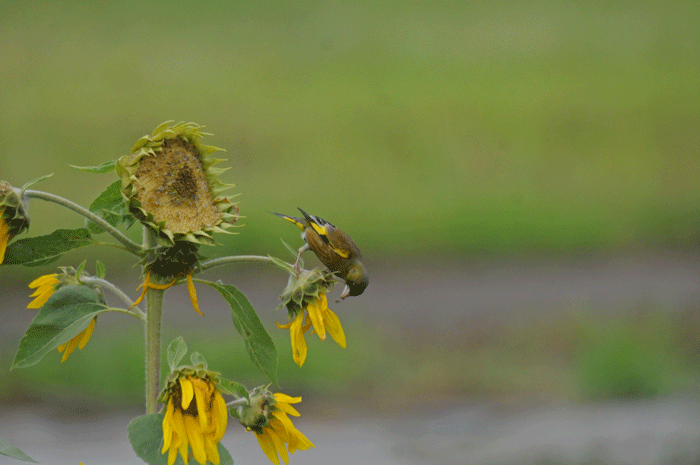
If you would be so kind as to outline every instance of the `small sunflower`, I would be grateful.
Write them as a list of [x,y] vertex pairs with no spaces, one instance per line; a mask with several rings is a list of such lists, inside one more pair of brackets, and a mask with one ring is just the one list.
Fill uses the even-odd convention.
[[8,244],[15,236],[29,228],[29,219],[26,206],[23,204],[14,188],[4,181],[0,182],[0,265],[4,260],[6,248]]
[[330,334],[340,347],[346,348],[346,339],[339,319],[335,313],[329,309],[326,294],[333,284],[332,274],[316,269],[311,271],[303,270],[297,275],[290,275],[290,279],[287,287],[280,298],[287,309],[289,321],[284,325],[276,324],[281,329],[289,329],[294,362],[302,367],[307,355],[307,347],[304,334],[313,326],[315,332],[323,342],[326,338],[326,333]]
[[306,450],[315,446],[305,435],[295,428],[288,415],[300,416],[299,412],[290,405],[301,402],[301,397],[292,397],[282,393],[271,394],[264,388],[257,388],[250,395],[250,405],[237,408],[239,420],[246,430],[254,432],[262,450],[274,464],[280,465],[279,456],[287,465],[289,461],[288,451],[291,455],[298,450]]
[[225,402],[216,385],[208,375],[198,374],[186,369],[171,375],[172,379],[158,400],[168,403],[163,422],[163,441],[162,454],[168,453],[168,465],[174,464],[178,451],[186,465],[190,457],[187,447],[191,448],[192,455],[199,464],[203,465],[208,461],[216,465],[221,464],[217,445],[223,437],[227,426],[228,414]]

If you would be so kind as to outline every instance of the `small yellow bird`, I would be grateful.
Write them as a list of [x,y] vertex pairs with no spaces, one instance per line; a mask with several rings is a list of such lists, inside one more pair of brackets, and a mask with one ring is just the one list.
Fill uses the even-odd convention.
[[362,294],[368,285],[369,281],[368,275],[362,262],[362,255],[358,247],[347,234],[330,223],[316,216],[310,215],[299,208],[304,217],[301,218],[270,212],[293,223],[302,231],[301,235],[305,242],[304,246],[300,248],[294,267],[298,270],[298,264],[302,253],[308,250],[312,250],[323,264],[332,272],[336,272],[337,276],[345,281],[346,285],[341,295],[341,299],[351,296],[357,296]]

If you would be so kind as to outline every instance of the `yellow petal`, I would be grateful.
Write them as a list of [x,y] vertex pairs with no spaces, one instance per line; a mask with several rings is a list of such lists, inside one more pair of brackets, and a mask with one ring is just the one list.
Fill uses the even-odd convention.
[[192,383],[194,387],[194,391],[198,415],[198,420],[201,431],[206,431],[209,423],[209,412],[210,406],[209,402],[210,398],[209,393],[209,387],[206,381],[196,377],[191,379]]
[[90,339],[91,336],[94,330],[96,319],[94,317],[84,331],[79,334],[79,343],[78,347],[82,350]]
[[262,433],[255,433],[256,438],[258,439],[259,445],[270,461],[276,465],[280,465],[279,459],[277,453],[273,440],[269,433],[269,428],[265,428]]
[[174,406],[173,399],[170,399],[163,421],[162,426],[164,443],[162,449],[161,454],[164,454],[170,447],[172,440],[173,431],[172,429],[171,422],[173,414]]
[[[298,417],[300,414],[295,408],[288,404],[283,402],[279,402],[275,404],[275,406],[280,411],[287,414]],[[278,412],[272,412],[274,413],[272,414],[276,413]]]
[[185,465],[188,465],[189,456],[188,451],[188,440],[187,433],[183,416],[182,412],[178,409],[174,409],[173,418],[172,422],[173,426],[173,429],[178,435],[179,442],[178,447],[179,452],[182,458]]
[[270,433],[270,437],[272,438],[274,446],[276,450],[286,465],[289,463],[289,457],[285,443],[286,437],[286,432],[284,432],[280,435],[276,429]]
[[149,287],[149,283],[151,271],[149,270],[147,274],[143,284],[138,287],[143,287],[141,294],[134,302],[129,308],[128,310],[130,310],[141,302],[144,298],[146,294]]
[[345,335],[343,330],[339,319],[336,314],[329,309],[325,313],[325,318],[326,326],[330,335],[336,342],[341,348],[346,348],[346,342]]
[[277,327],[280,329],[289,329],[292,323],[291,321],[284,325],[282,325],[278,322],[276,322]]
[[181,378],[179,381],[182,393],[181,406],[183,410],[187,410],[189,407],[192,400],[194,396],[194,392],[192,384],[189,377]]
[[[4,260],[5,253],[7,244],[9,240],[9,226],[3,218],[0,222],[0,264],[2,264]],[[0,218],[2,215],[0,211]]]
[[228,412],[225,401],[221,395],[216,391],[214,398],[214,402],[212,415],[214,420],[215,428],[213,435],[215,442],[219,442],[223,437],[227,426]]
[[315,446],[305,435],[295,428],[294,430],[289,432],[289,451],[293,454],[297,450],[307,450],[310,448]]
[[38,297],[28,304],[27,309],[39,309],[44,305],[54,292],[54,289],[51,285],[47,288],[41,287],[29,297],[33,297],[37,296]]
[[65,343],[60,345],[57,347],[57,351],[58,350],[60,354],[61,353],[64,351],[67,345],[67,343]]
[[192,270],[186,274],[187,282],[187,286],[191,302],[195,311],[197,311],[200,315],[204,316],[200,310],[198,304],[197,295],[195,287],[192,278]]
[[321,310],[316,301],[308,303],[307,308],[308,314],[311,321],[316,332],[321,340],[325,340],[326,336],[326,331],[325,329],[323,316]]
[[204,441],[198,420],[190,415],[185,414],[183,417],[185,422],[185,426],[187,431],[187,435],[195,460],[202,465],[205,465],[206,461],[206,452],[204,448]]
[[60,363],[64,363],[67,359],[70,354],[77,348],[78,344],[78,337],[76,336],[68,342],[64,352],[63,351],[63,356]]
[[218,441],[215,441],[210,435],[204,435],[204,446],[207,458],[207,460],[215,465],[220,465],[220,458],[217,446]]
[[297,316],[290,326],[290,335],[294,361],[301,367],[303,364],[307,355],[307,348],[303,332],[301,329],[303,318],[303,313],[299,312]]
[[44,275],[36,279],[30,283],[28,287],[33,288],[37,288],[41,286],[53,286],[59,282],[57,278],[58,274],[51,274],[47,275]]
[[279,402],[283,402],[289,404],[293,404],[298,403],[302,401],[302,397],[300,396],[296,397],[292,397],[283,393],[275,393],[274,396],[276,401]]

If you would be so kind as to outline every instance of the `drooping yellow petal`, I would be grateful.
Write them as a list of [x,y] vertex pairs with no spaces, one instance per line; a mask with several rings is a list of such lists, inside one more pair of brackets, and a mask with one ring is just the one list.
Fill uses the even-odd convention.
[[215,465],[220,465],[220,458],[217,446],[218,441],[213,439],[210,435],[204,435],[204,446],[207,458],[207,460]]
[[221,395],[217,391],[214,396],[214,402],[212,414],[215,427],[213,434],[214,441],[218,443],[223,437],[227,426],[228,414],[225,401]]
[[168,405],[162,424],[163,433],[163,437],[164,441],[162,449],[161,454],[164,454],[167,449],[169,451],[172,440],[173,432],[171,423],[174,409],[174,404],[173,399],[169,399]]
[[[202,433],[198,420],[190,415],[183,415],[187,432],[187,435],[193,455],[196,461],[202,465],[205,465],[207,456],[204,447],[204,441]],[[195,391],[195,397],[196,395],[196,389]]]
[[200,427],[200,431],[204,431],[208,428],[209,418],[209,387],[205,380],[194,377],[191,378],[194,390],[198,415],[198,420]]
[[289,463],[289,457],[285,443],[287,438],[286,432],[284,430],[280,430],[274,427],[270,435],[272,439],[275,448],[277,452],[284,462],[287,464]]
[[58,350],[60,354],[61,353],[64,351],[67,345],[67,343],[65,343],[60,345],[57,347],[57,351]]
[[289,442],[289,452],[293,454],[297,450],[307,450],[310,448],[315,446],[305,435],[295,428],[294,430],[289,432],[290,441]]
[[259,445],[270,461],[276,465],[280,465],[279,459],[277,453],[272,437],[270,435],[270,428],[265,428],[262,433],[255,433],[256,438],[258,439]]
[[176,408],[173,415],[173,427],[174,431],[178,433],[180,441],[178,449],[181,456],[185,465],[188,465],[189,456],[188,451],[188,441],[187,432],[184,420],[184,417],[180,410]]
[[326,336],[326,331],[325,329],[323,316],[321,311],[321,307],[319,306],[317,300],[312,302],[308,303],[307,308],[308,314],[311,321],[316,332],[321,340],[325,340]]
[[289,329],[292,323],[291,321],[284,325],[282,325],[278,322],[276,322],[278,329]]
[[325,313],[325,323],[329,333],[339,346],[346,349],[346,340],[344,332],[339,319],[336,314],[329,309],[327,309]]
[[144,298],[146,294],[149,287],[149,284],[151,271],[149,270],[144,280],[144,283],[140,286],[138,286],[143,288],[140,296],[134,302],[129,308],[128,310],[130,310],[141,302]]
[[183,410],[188,409],[192,400],[194,396],[194,391],[192,383],[189,377],[184,378],[179,379],[182,395],[181,405]]
[[2,212],[0,212],[0,264],[3,263],[6,250],[7,243],[9,242],[9,226],[6,222],[4,218],[2,218]]
[[197,295],[195,287],[192,278],[192,271],[190,270],[186,276],[187,282],[187,286],[191,302],[195,311],[197,311],[200,315],[204,316],[200,310],[198,304]]
[[303,313],[299,312],[290,327],[290,334],[293,357],[294,361],[301,367],[306,359],[307,353],[307,347],[302,329]]
[[78,347],[82,350],[90,339],[91,336],[94,330],[95,325],[96,321],[96,318],[93,318],[87,327],[78,335],[79,343]]
[[77,336],[76,336],[68,342],[63,353],[63,356],[60,363],[64,363],[67,359],[68,357],[78,346],[79,340],[78,342],[79,337]]
[[[300,414],[295,408],[288,404],[283,402],[279,402],[275,404],[275,406],[280,411],[284,413],[289,414],[293,416],[300,416]],[[277,412],[273,412],[273,414],[279,413]]]

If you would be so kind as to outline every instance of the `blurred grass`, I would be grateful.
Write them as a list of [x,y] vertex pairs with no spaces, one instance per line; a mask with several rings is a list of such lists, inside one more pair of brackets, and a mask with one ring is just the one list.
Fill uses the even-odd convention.
[[[700,90],[694,77],[700,74],[700,7],[695,2],[522,2],[385,2],[381,4],[311,1],[298,4],[271,2],[147,2],[0,2],[0,176],[16,185],[41,174],[56,172],[56,176],[40,186],[86,204],[115,177],[77,173],[66,165],[91,165],[126,154],[135,140],[166,119],[197,121],[216,134],[206,142],[227,149],[232,169],[226,180],[236,182],[247,227],[227,242],[232,250],[259,253],[282,250],[277,239],[285,227],[265,210],[293,213],[298,205],[350,230],[366,254],[467,253],[507,254],[577,252],[604,248],[694,246],[699,238],[700,198]],[[34,202],[32,234],[48,233],[54,226],[75,227],[80,218]]]
[[[302,370],[293,363],[288,336],[284,331],[271,331],[280,359],[279,377],[283,392],[302,393],[308,401],[349,405],[360,401],[381,411],[391,412],[407,404],[433,405],[452,397],[489,399],[502,402],[547,403],[577,400],[628,399],[697,392],[700,381],[700,322],[694,312],[672,314],[659,307],[614,319],[581,311],[553,316],[538,324],[510,326],[482,321],[468,321],[460,331],[436,344],[434,339],[420,330],[397,333],[352,322],[344,323],[349,347],[343,351],[330,340],[322,343],[314,336],[308,337],[309,356]],[[91,402],[98,398],[103,407],[138,405],[142,400],[144,386],[142,370],[133,368],[143,366],[143,345],[140,333],[129,329],[96,333],[84,350],[74,352],[66,363],[60,365],[58,352],[48,356],[36,367],[16,370],[0,379],[0,403],[32,402],[40,398],[47,402]],[[185,335],[191,353],[197,350],[207,358],[210,368],[251,388],[266,381],[249,360],[242,343],[232,328],[195,329]],[[0,366],[10,366],[10,352],[1,351]],[[164,331],[166,344],[178,335],[171,331]]]

